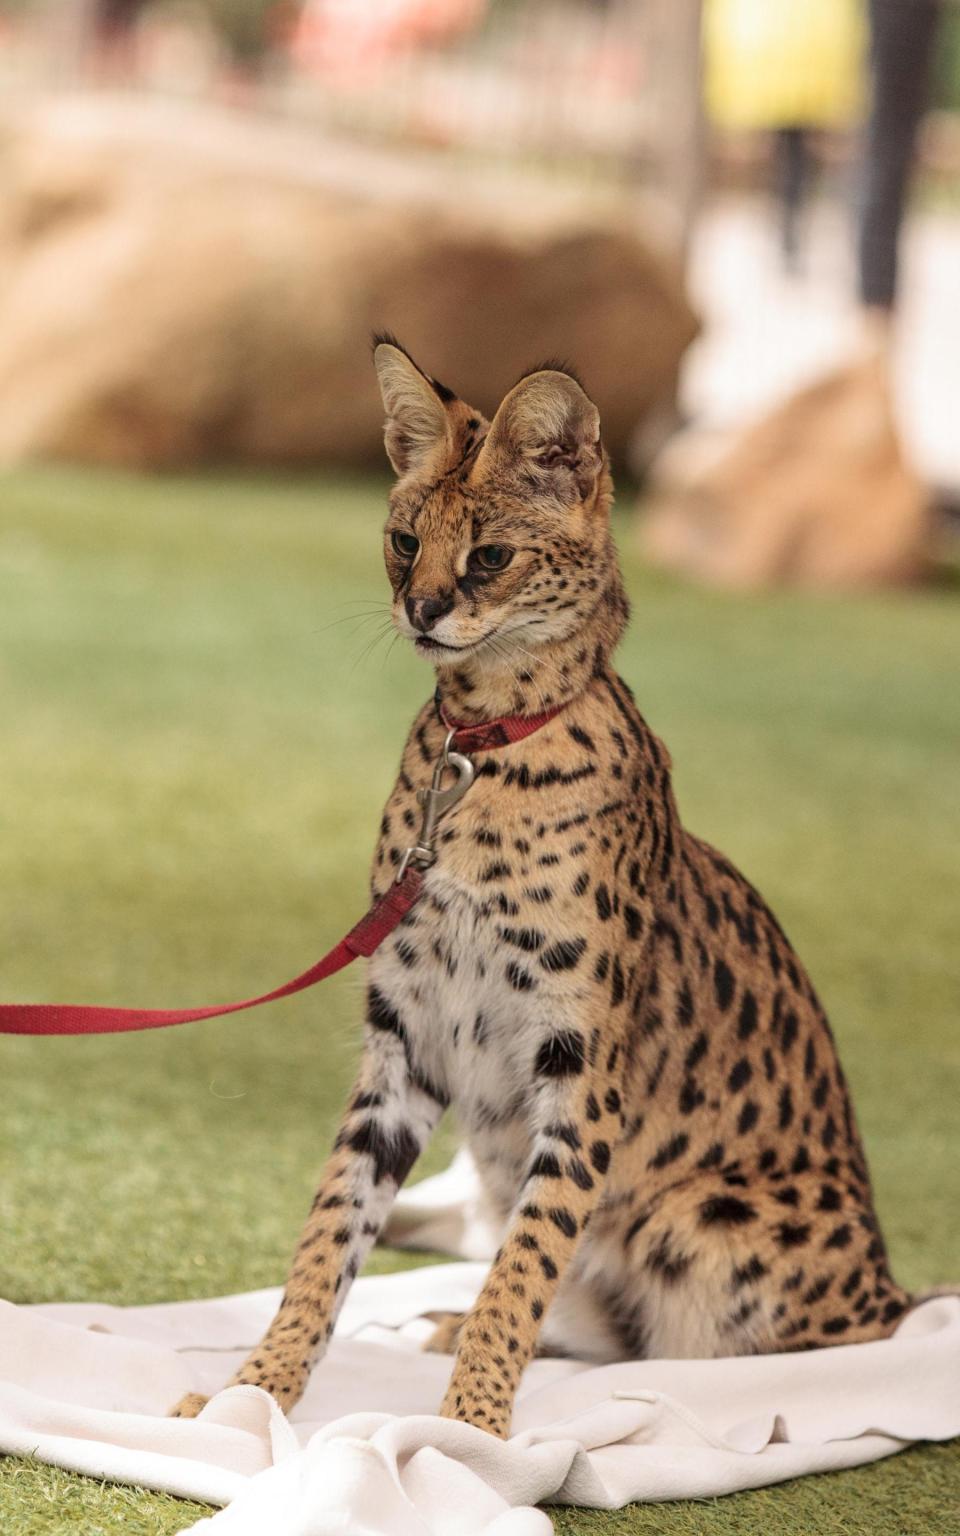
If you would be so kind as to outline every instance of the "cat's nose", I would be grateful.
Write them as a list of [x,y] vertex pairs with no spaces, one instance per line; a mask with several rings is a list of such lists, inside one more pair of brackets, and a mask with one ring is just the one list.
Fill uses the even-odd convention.
[[437,621],[451,611],[454,601],[453,592],[442,592],[435,595],[424,597],[416,597],[408,596],[405,601],[405,609],[411,625],[426,634]]

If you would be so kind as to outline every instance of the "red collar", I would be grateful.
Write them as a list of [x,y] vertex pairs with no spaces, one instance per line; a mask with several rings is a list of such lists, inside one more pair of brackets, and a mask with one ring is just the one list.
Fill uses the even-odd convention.
[[551,721],[567,707],[567,701],[535,715],[514,715],[504,716],[491,721],[474,723],[462,723],[451,719],[438,698],[437,707],[439,716],[446,729],[455,732],[452,745],[455,750],[467,753],[489,750],[518,743]]

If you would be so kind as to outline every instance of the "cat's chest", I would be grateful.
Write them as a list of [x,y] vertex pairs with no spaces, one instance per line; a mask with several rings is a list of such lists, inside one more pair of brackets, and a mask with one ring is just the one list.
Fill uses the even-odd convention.
[[516,926],[491,893],[435,868],[428,873],[423,894],[407,921],[371,959],[371,981],[399,1015],[416,1065],[444,1089],[466,1125],[518,1114],[527,1096],[532,1064],[550,1006],[524,963],[528,958],[520,946],[504,938],[505,929],[516,937]]

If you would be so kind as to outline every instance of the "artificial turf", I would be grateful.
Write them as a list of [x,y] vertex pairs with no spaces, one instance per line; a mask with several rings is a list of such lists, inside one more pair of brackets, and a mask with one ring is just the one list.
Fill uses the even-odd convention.
[[[119,474],[35,468],[0,480],[0,997],[174,1005],[251,995],[305,968],[364,907],[368,856],[409,718],[430,687],[428,670],[384,631],[386,588],[379,555],[385,481],[208,476],[145,480]],[[960,599],[948,589],[856,597],[710,594],[648,573],[629,557],[631,523],[619,523],[635,615],[619,666],[673,755],[679,804],[688,824],[732,855],[769,898],[807,962],[831,1015],[860,1113],[895,1271],[911,1287],[960,1279],[956,1126],[960,1091],[960,910],[958,790]],[[0,1295],[15,1301],[84,1300],[133,1303],[279,1284],[358,1051],[360,969],[309,995],[230,1019],[123,1038],[36,1041],[1,1038]],[[960,1445],[914,1449],[880,1465],[704,1503],[634,1507],[618,1513],[557,1512],[557,1531],[578,1536],[795,1533],[799,1536],[945,1536],[960,1531]],[[172,1533],[198,1516],[195,1507],[9,1458],[0,1463],[0,1531],[36,1536],[64,1531]],[[423,1164],[439,1167],[453,1140],[445,1130]]]

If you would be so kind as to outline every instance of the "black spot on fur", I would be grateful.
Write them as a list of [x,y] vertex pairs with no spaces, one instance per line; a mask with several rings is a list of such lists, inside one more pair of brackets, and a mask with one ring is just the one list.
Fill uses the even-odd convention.
[[841,1249],[847,1247],[853,1239],[850,1224],[844,1223],[834,1229],[824,1243],[824,1249]]
[[706,1055],[708,1050],[708,1038],[705,1032],[700,1032],[688,1049],[684,1064],[687,1071],[691,1072],[696,1068]]
[[495,882],[508,878],[512,872],[510,866],[501,860],[490,864],[479,874],[479,880],[486,883]]
[[619,957],[614,955],[611,982],[611,1007],[617,1008],[623,1000],[625,989],[624,977]]
[[758,1026],[758,1011],[755,995],[747,988],[742,997],[738,1020],[738,1035],[741,1040],[745,1040],[752,1036]]
[[575,1126],[569,1122],[552,1122],[545,1127],[545,1135],[560,1140],[572,1150],[579,1150],[582,1144],[580,1136]]
[[688,1028],[694,1019],[694,1006],[692,994],[688,981],[684,979],[677,995],[676,1010],[676,1018],[678,1025],[682,1028]]
[[593,1142],[590,1148],[590,1158],[594,1168],[601,1174],[608,1172],[611,1156],[609,1144],[604,1141]]
[[530,928],[501,928],[499,932],[502,939],[506,942],[528,953],[536,952],[544,944],[544,934],[538,930]]
[[735,1292],[748,1284],[759,1281],[769,1273],[767,1266],[763,1263],[757,1255],[753,1255],[744,1265],[735,1267],[731,1273],[730,1288]]
[[740,1058],[734,1065],[730,1072],[728,1079],[728,1088],[731,1093],[739,1092],[750,1080],[753,1074],[750,1062],[745,1058]]
[[586,939],[582,937],[561,941],[544,951],[540,956],[540,965],[549,972],[561,972],[576,968],[586,949]]
[[732,1001],[735,989],[735,982],[733,974],[729,967],[721,958],[715,962],[714,971],[714,985],[717,1004],[721,1011],[728,1009]]
[[820,1276],[803,1295],[801,1299],[803,1305],[812,1306],[827,1294],[832,1284],[832,1276]]
[[756,1210],[750,1203],[737,1197],[729,1195],[717,1195],[706,1198],[699,1207],[700,1222],[705,1225],[721,1224],[728,1225],[743,1225],[753,1220],[756,1216]]
[[795,1174],[799,1174],[809,1170],[811,1166],[810,1156],[806,1146],[801,1145],[798,1149],[791,1164],[791,1172]]
[[585,1165],[579,1158],[572,1158],[567,1169],[569,1178],[581,1189],[587,1191],[594,1187],[594,1179]]
[[639,911],[631,904],[627,904],[624,909],[624,923],[628,939],[635,940],[641,935],[643,927],[643,918]]
[[638,1233],[642,1230],[649,1220],[649,1212],[644,1212],[637,1216],[630,1225],[624,1235],[624,1247],[627,1248]]
[[535,1069],[538,1075],[546,1077],[562,1077],[580,1074],[583,1070],[585,1055],[583,1035],[575,1031],[558,1031],[546,1039],[539,1048],[535,1063]]
[[378,1184],[388,1177],[399,1186],[403,1181],[419,1154],[420,1146],[412,1131],[405,1125],[388,1134],[372,1119],[363,1122],[345,1137],[343,1143],[356,1153],[369,1155],[374,1161],[374,1182]]
[[648,1166],[654,1169],[662,1169],[682,1156],[689,1146],[689,1138],[685,1132],[676,1134],[661,1146],[649,1161]]
[[536,984],[535,979],[522,967],[513,961],[509,961],[506,967],[506,976],[511,986],[521,992],[531,990]]
[[741,1109],[737,1124],[738,1133],[742,1135],[749,1133],[757,1124],[760,1112],[757,1104],[751,1100],[747,1100]]
[[793,1224],[785,1222],[779,1224],[776,1230],[777,1241],[783,1249],[801,1246],[808,1242],[811,1230],[809,1224]]
[[387,1002],[378,989],[371,987],[368,992],[367,1019],[371,1026],[386,1033],[390,1033],[401,1039],[405,1039],[405,1031],[399,1015]]
[[692,1261],[691,1256],[675,1249],[672,1245],[672,1235],[665,1232],[651,1249],[646,1258],[646,1267],[668,1285],[675,1284],[689,1269]]
[[596,752],[596,745],[593,739],[586,730],[578,726],[568,724],[567,729],[572,740],[591,752]]
[[705,1102],[706,1096],[705,1092],[693,1077],[688,1076],[683,1083],[678,1098],[678,1108],[681,1114],[687,1115],[691,1114]]

